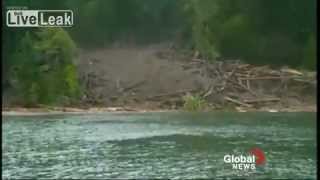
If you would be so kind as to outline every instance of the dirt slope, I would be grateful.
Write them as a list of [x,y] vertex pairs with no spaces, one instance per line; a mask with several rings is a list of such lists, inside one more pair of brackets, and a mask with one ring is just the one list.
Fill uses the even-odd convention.
[[[230,105],[236,108],[251,107],[236,101],[245,97],[248,102],[253,102],[252,98],[259,98],[262,96],[251,97],[253,93],[250,91],[255,91],[254,93],[265,95],[272,98],[266,101],[255,103],[253,107],[262,109],[268,107],[278,109],[288,108],[305,109],[315,109],[315,86],[303,85],[295,83],[284,88],[282,80],[273,79],[267,80],[252,81],[250,85],[249,90],[241,84],[240,89],[236,86],[229,85],[224,77],[209,71],[215,71],[209,69],[210,65],[203,62],[193,62],[192,57],[186,57],[177,53],[167,44],[160,44],[141,47],[119,47],[91,50],[80,50],[79,55],[76,61],[79,71],[81,82],[86,91],[86,95],[82,99],[82,104],[90,106],[125,106],[152,109],[161,108],[172,109],[181,107],[183,102],[181,97],[188,92],[205,95],[206,100],[217,108],[223,108]],[[235,67],[239,69],[237,65],[226,63],[222,73],[237,74],[233,72]],[[277,73],[281,70],[272,70],[261,67],[251,69],[245,71],[250,73],[254,70],[258,73],[264,70]],[[224,84],[222,90],[214,90],[212,86],[218,87],[218,84]],[[236,93],[237,100],[233,98]]]
[[183,61],[174,55],[173,51],[169,49],[168,45],[152,45],[154,46],[127,48],[118,48],[100,49],[92,51],[80,51],[77,63],[83,85],[88,89],[88,96],[96,97],[97,101],[96,103],[106,105],[120,105],[134,101],[137,103],[143,104],[146,98],[165,93],[180,91],[206,88],[208,79],[190,70],[185,70],[183,67]]

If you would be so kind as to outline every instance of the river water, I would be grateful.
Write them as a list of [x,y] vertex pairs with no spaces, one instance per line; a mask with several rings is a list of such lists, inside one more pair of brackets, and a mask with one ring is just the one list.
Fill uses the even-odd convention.
[[[267,178],[286,178],[295,179],[316,178],[316,113],[311,113],[106,113],[91,115],[61,115],[39,116],[3,116],[2,145],[2,178],[89,178],[93,179],[106,178],[175,178],[179,179],[192,178],[213,178],[226,177],[235,178],[239,177],[252,179]],[[266,162],[261,165],[257,165],[255,169],[249,169],[243,170],[233,169],[232,164],[224,162],[224,155],[248,155],[249,150],[256,147],[260,148],[265,154]]]

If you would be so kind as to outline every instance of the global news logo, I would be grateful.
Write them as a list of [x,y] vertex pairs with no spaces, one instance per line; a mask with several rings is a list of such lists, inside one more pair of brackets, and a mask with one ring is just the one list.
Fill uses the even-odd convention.
[[6,13],[6,23],[8,27],[69,27],[73,26],[73,11],[71,10],[8,10]]
[[232,169],[239,170],[255,170],[257,165],[258,166],[265,165],[266,159],[264,152],[260,149],[258,148],[254,148],[249,151],[249,154],[245,155],[238,155],[228,154],[224,156],[224,162],[232,165]]

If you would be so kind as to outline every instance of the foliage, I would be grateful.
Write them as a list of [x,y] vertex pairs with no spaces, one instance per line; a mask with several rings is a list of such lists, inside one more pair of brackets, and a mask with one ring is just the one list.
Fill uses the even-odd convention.
[[183,104],[183,109],[189,111],[200,111],[205,110],[208,106],[205,100],[200,96],[196,95],[192,95],[188,94],[183,97],[184,105]]
[[261,64],[288,65],[309,67],[311,66],[302,64],[312,64],[313,58],[306,58],[306,54],[310,54],[307,56],[315,56],[309,37],[315,36],[316,30],[316,11],[315,0],[306,1],[292,0],[285,0],[281,1],[271,0],[267,1],[245,0],[241,1],[223,0],[189,0],[185,2],[185,9],[186,15],[190,21],[193,42],[196,48],[203,56],[211,59],[215,59],[219,56],[223,58],[238,58],[252,63]]
[[73,56],[74,58],[75,46],[72,40],[64,30],[60,28],[49,28],[34,32],[27,32],[22,39],[19,47],[13,55],[14,64],[11,68],[11,78],[16,79],[18,86],[14,88],[25,102],[26,105],[33,105],[39,103],[47,104],[58,103],[62,97],[74,98],[79,96],[80,92],[75,68],[72,62]]
[[314,36],[310,36],[306,44],[306,46],[303,53],[304,53],[303,60],[304,63],[302,65],[303,68],[307,68],[309,69],[316,70],[316,65],[317,61],[316,54],[316,40]]

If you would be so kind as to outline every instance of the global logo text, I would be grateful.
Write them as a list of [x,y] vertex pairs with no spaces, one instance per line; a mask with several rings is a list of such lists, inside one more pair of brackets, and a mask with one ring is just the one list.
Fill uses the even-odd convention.
[[261,149],[257,148],[254,148],[249,151],[249,154],[245,155],[238,155],[228,154],[224,156],[224,162],[228,164],[231,164],[232,168],[232,169],[241,170],[255,170],[257,165],[261,165],[265,164],[266,159],[264,153]]

